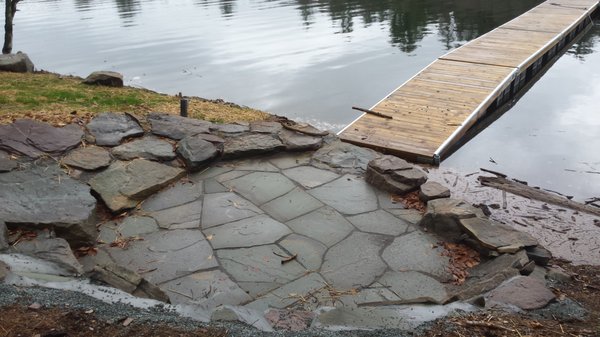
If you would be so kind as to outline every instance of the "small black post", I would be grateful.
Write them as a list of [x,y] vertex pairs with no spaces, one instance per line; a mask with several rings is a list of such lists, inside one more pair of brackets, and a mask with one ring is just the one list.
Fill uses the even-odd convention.
[[180,93],[179,92],[180,102],[180,116],[184,117],[188,117],[188,108],[189,102],[187,98],[183,98],[182,94]]

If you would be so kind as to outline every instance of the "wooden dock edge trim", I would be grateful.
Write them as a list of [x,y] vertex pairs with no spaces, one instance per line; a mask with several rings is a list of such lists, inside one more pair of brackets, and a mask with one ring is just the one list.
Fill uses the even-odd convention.
[[[414,75],[401,84],[393,90],[387,95],[374,104],[373,106],[368,109],[372,110],[378,105],[397,91],[406,84],[412,80],[436,62],[438,61],[438,57]],[[355,119],[349,124],[336,134],[337,136],[341,135],[344,131],[350,127],[368,113],[363,113]]]
[[581,22],[586,20],[589,16],[591,20],[591,15],[597,8],[600,2],[592,6],[586,11],[575,21],[557,35],[553,39],[549,41],[537,51],[531,55],[518,66],[518,67],[522,73],[525,70],[527,65],[534,59],[538,59],[541,53],[543,55],[547,50],[551,49],[553,45],[558,44],[561,39],[562,39],[572,32]]
[[458,138],[465,134],[468,129],[481,117],[485,110],[497,97],[516,77],[519,72],[519,68],[514,68],[512,72],[487,96],[485,100],[481,102],[477,108],[471,112],[465,121],[447,138],[433,154],[433,161],[436,165],[440,163],[442,157],[452,144],[456,142]]
[[524,65],[526,65],[534,58],[539,58],[540,54],[544,54],[546,50],[559,43],[560,40],[572,32],[578,25],[589,17],[592,22],[591,16],[600,6],[600,1],[593,5],[574,22],[565,29],[552,40],[547,43],[535,53],[520,64],[518,68],[501,83],[467,118],[463,124],[453,132],[453,134],[435,151],[433,160],[435,164],[439,164],[443,155],[445,154],[452,144],[456,142],[456,138],[460,137],[465,134],[468,129],[480,118],[483,111],[482,107],[487,103],[490,104],[489,100],[493,101],[494,97],[500,92],[502,91],[502,87],[510,84],[516,76],[520,74],[528,68],[523,69]]
[[415,163],[430,164],[434,164],[433,157],[428,155],[411,152],[382,147],[370,143],[366,143],[351,139],[341,138],[344,142],[363,147],[369,148],[384,154],[388,154],[396,156]]

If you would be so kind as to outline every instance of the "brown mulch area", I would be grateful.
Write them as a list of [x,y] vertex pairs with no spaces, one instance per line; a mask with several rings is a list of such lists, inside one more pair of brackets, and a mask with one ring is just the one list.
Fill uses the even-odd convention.
[[20,336],[35,337],[91,337],[96,336],[100,337],[135,336],[174,337],[227,337],[227,331],[220,328],[200,328],[190,331],[180,329],[164,325],[142,324],[127,320],[111,324],[97,319],[93,312],[87,313],[83,311],[67,311],[57,308],[41,308],[36,310],[18,305],[13,305],[8,307],[0,308],[0,337],[16,337]]
[[589,315],[585,321],[572,320],[564,321],[557,319],[535,319],[527,315],[512,314],[501,312],[481,312],[437,321],[435,325],[425,333],[422,337],[464,337],[487,336],[492,337],[509,336],[526,337],[582,336],[596,337],[600,336],[600,266],[572,266],[564,262],[556,261],[556,263],[569,272],[575,275],[572,283],[557,285],[553,290],[559,298],[566,297],[576,301],[589,311]]
[[412,192],[401,195],[392,194],[391,198],[392,202],[401,203],[406,206],[406,208],[410,209],[414,209],[419,211],[423,213],[426,211],[426,204],[420,200],[419,195],[419,190],[417,190]]

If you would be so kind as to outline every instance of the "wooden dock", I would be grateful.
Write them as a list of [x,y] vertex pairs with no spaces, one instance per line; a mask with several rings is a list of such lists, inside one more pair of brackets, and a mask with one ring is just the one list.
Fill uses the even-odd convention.
[[598,6],[598,0],[549,0],[486,34],[442,56],[369,109],[380,115],[365,113],[341,131],[339,135],[342,140],[362,146],[369,147],[414,161],[421,162],[439,163],[461,139],[472,125],[484,116],[509,100],[548,63],[560,55],[561,51],[592,22],[591,16]]

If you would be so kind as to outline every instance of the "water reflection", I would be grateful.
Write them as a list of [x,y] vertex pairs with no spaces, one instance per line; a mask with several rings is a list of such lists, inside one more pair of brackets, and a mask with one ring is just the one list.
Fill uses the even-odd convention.
[[[23,15],[18,15],[14,49],[28,52],[38,68],[86,77],[93,70],[114,70],[123,73],[127,84],[172,94],[179,92],[210,98],[220,98],[338,131],[359,116],[350,106],[369,107],[445,52],[494,28],[541,2],[537,0],[211,0],[177,1],[173,0],[30,0],[20,3]],[[487,164],[490,156],[503,165],[500,169],[514,177],[523,179],[545,177],[553,181],[538,181],[536,185],[580,195],[592,195],[593,184],[581,183],[566,174],[600,169],[598,126],[595,104],[600,98],[600,68],[593,66],[600,63],[597,33],[593,33],[572,48],[551,70],[516,106],[450,158],[447,164],[471,171]],[[556,166],[553,174],[540,175],[539,171]],[[574,165],[556,164],[558,155],[566,163],[582,163]]]

